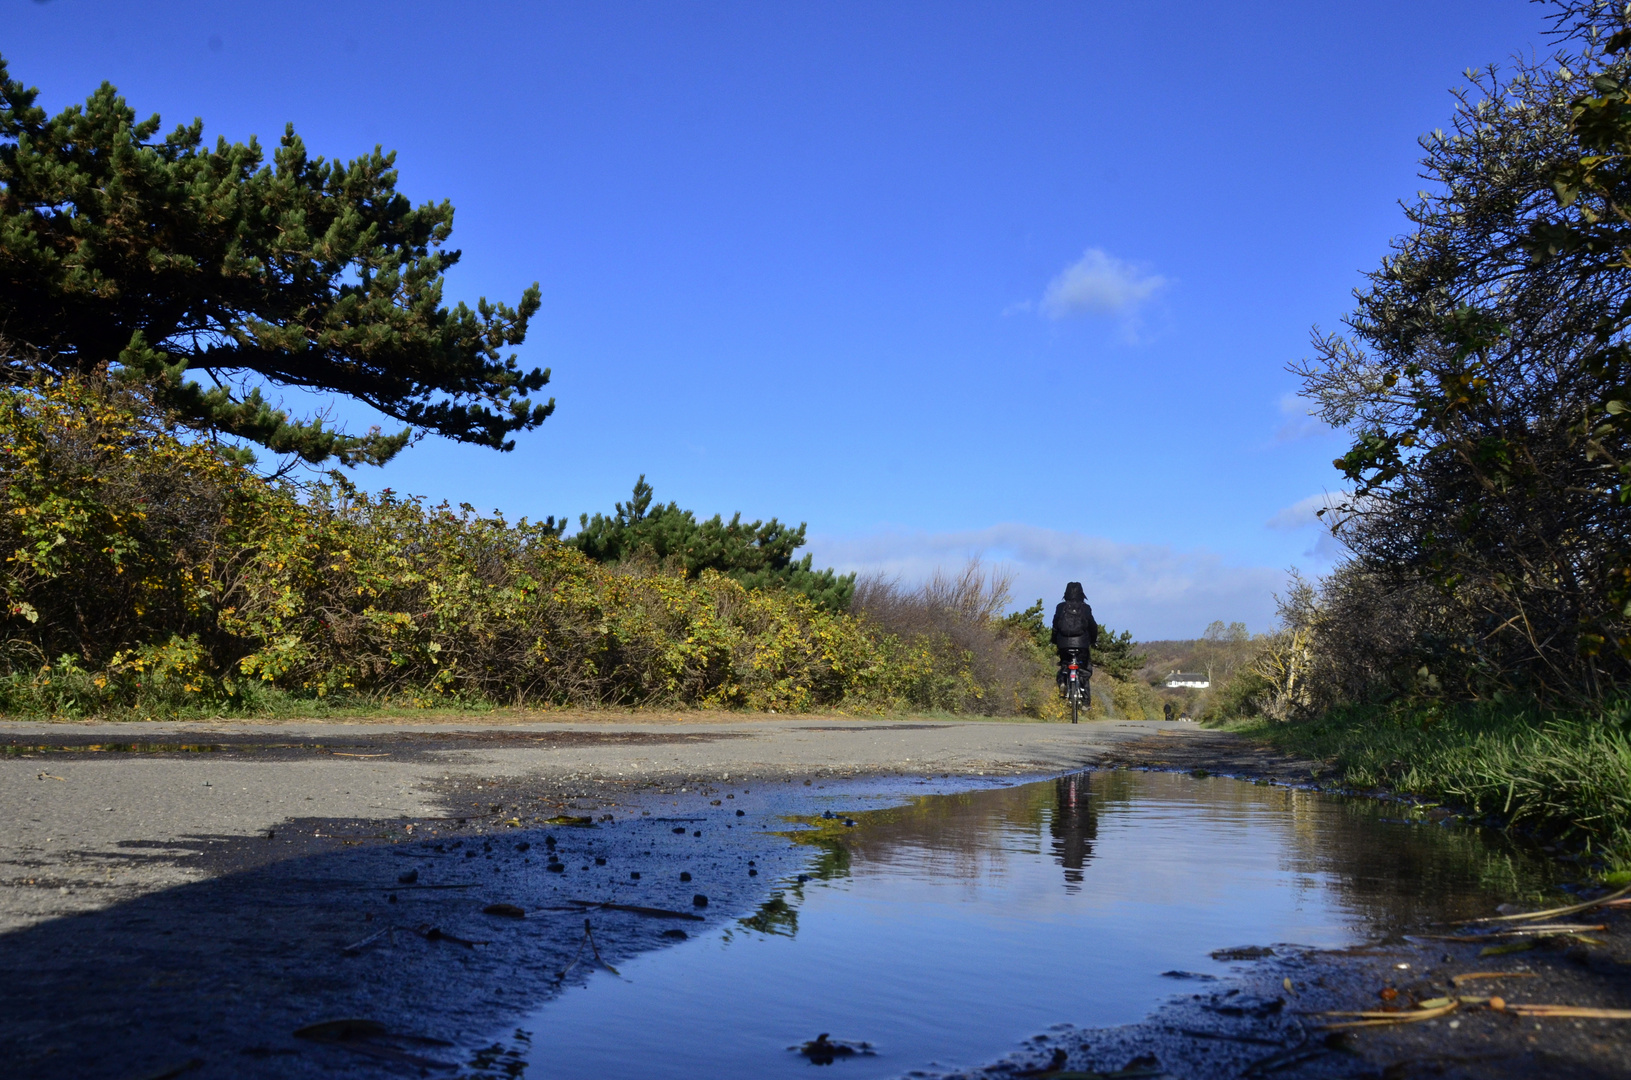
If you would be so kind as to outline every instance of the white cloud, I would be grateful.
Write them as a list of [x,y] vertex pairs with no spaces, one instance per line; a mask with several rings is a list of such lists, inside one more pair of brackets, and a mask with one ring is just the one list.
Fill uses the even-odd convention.
[[1283,530],[1290,530],[1312,525],[1324,526],[1324,521],[1318,516],[1321,510],[1334,509],[1348,501],[1350,493],[1340,491],[1335,493],[1327,492],[1310,496],[1278,511],[1267,522],[1268,527]]
[[1080,259],[1057,275],[1046,288],[1039,305],[1041,311],[1051,318],[1060,319],[1086,314],[1130,316],[1169,282],[1162,276],[1146,273],[1098,248],[1089,248]]
[[[1346,549],[1331,533],[1331,526],[1337,522],[1336,513],[1340,513],[1340,508],[1352,502],[1353,494],[1344,490],[1311,495],[1276,512],[1266,523],[1269,528],[1285,531],[1313,528],[1315,532],[1314,544],[1304,555],[1326,561],[1334,561],[1345,553]],[[1333,511],[1322,518],[1319,512],[1323,510]]]
[[1245,621],[1254,632],[1269,630],[1274,622],[1273,594],[1284,586],[1284,572],[1273,568],[1230,565],[1213,552],[1182,552],[1165,545],[1124,544],[1098,537],[1019,524],[1003,524],[984,529],[941,533],[889,531],[857,536],[812,536],[808,544],[817,564],[849,571],[897,576],[906,583],[918,583],[940,568],[954,571],[973,555],[1014,574],[1013,598],[1018,608],[1042,597],[1050,611],[1069,580],[1081,581],[1099,621],[1144,640],[1197,637],[1212,620]]
[[1331,430],[1311,409],[1310,401],[1295,394],[1285,394],[1279,402],[1280,412],[1285,419],[1275,435],[1275,442],[1292,442],[1327,432]]

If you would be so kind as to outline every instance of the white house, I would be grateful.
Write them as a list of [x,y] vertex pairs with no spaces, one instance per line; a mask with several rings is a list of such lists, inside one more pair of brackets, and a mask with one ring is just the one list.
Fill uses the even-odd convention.
[[1163,685],[1168,688],[1188,688],[1205,689],[1210,686],[1210,680],[1207,674],[1198,673],[1170,672]]

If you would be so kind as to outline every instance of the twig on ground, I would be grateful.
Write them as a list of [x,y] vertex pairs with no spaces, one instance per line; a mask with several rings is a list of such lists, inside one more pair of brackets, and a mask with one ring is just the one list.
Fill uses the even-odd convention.
[[1595,900],[1568,906],[1538,911],[1483,918],[1463,921],[1462,925],[1490,923],[1524,921],[1532,919],[1570,915],[1615,902],[1631,894],[1631,886],[1627,886]]

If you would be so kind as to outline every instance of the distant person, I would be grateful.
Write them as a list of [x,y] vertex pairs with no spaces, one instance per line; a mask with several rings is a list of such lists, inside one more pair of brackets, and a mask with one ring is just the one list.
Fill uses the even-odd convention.
[[1080,582],[1069,582],[1066,587],[1063,601],[1057,605],[1053,619],[1051,640],[1059,656],[1058,683],[1064,686],[1066,666],[1073,656],[1085,673],[1091,670],[1091,648],[1097,641],[1098,627]]

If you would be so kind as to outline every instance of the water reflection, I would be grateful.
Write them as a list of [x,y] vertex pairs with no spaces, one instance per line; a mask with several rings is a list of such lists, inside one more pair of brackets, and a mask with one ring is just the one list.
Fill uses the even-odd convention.
[[1014,857],[1046,851],[1060,871],[1063,892],[1090,891],[1091,866],[1102,823],[1113,822],[1118,837],[1180,875],[1199,868],[1171,865],[1174,860],[1209,857],[1226,860],[1230,851],[1251,859],[1272,853],[1288,887],[1330,890],[1357,930],[1385,936],[1411,925],[1486,912],[1493,898],[1539,900],[1554,884],[1554,866],[1501,833],[1439,824],[1415,807],[1211,777],[1197,778],[1174,774],[1110,771],[1079,773],[1044,782],[964,794],[922,796],[888,809],[788,819],[798,827],[782,835],[818,850],[807,876],[825,882],[847,878],[859,867],[972,886],[993,884],[1012,872]]
[[1227,974],[1228,964],[1208,957],[1219,948],[1287,942],[1336,948],[1436,920],[1486,913],[1505,899],[1539,899],[1549,884],[1550,866],[1498,837],[1434,825],[1396,806],[1212,778],[1105,771],[995,790],[907,799],[895,807],[862,812],[835,798],[836,815],[799,818],[786,836],[812,849],[806,880],[789,881],[755,912],[724,930],[621,966],[622,980],[603,975],[541,1008],[525,1025],[552,1053],[525,1075],[557,1078],[805,1076],[809,1065],[786,1049],[821,1033],[875,1043],[878,1057],[844,1062],[847,1080],[876,1080],[939,1064],[973,1065],[1000,1057],[1023,1039],[1059,1022],[1098,1026],[1136,1021],[1173,990],[1159,973],[1173,969]]
[[1079,889],[1083,880],[1083,871],[1093,852],[1093,841],[1097,834],[1097,822],[1090,791],[1090,774],[1082,773],[1060,778],[1054,782],[1056,800],[1049,826],[1054,856],[1063,868],[1066,891],[1073,892]]

